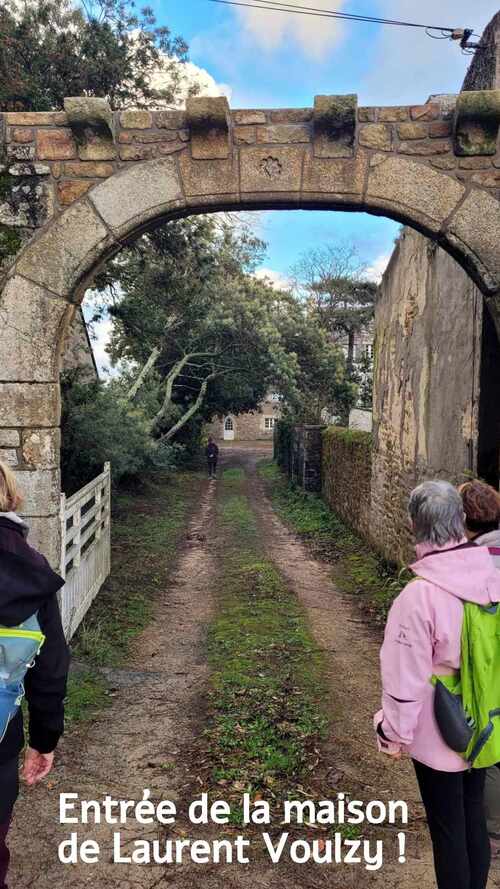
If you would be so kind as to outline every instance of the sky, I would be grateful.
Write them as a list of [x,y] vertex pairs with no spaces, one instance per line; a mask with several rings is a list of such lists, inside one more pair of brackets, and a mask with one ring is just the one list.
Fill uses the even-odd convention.
[[[422,29],[346,22],[266,10],[230,6],[208,0],[148,0],[160,24],[168,26],[174,34],[182,35],[188,43],[192,77],[201,78],[204,93],[227,95],[232,108],[312,107],[315,94],[357,93],[360,105],[420,104],[434,93],[458,93],[470,60],[453,41],[430,39]],[[374,277],[380,276],[390,256],[399,225],[388,219],[359,214],[327,211],[277,211],[258,214],[257,232],[269,245],[262,269],[277,281],[284,281],[301,253],[327,242],[354,242]],[[498,0],[439,0],[307,0],[290,0],[297,5],[389,18],[439,27],[472,28],[478,35],[498,9]],[[105,362],[103,341],[96,344],[99,363]]]

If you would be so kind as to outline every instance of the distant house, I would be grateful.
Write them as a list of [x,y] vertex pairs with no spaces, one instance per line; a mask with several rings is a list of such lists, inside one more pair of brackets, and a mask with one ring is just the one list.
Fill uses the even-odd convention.
[[279,394],[275,392],[270,392],[255,411],[237,415],[229,414],[216,417],[206,427],[207,433],[212,435],[216,440],[253,441],[270,440],[273,436],[274,426],[281,415],[281,403]]
[[[354,335],[353,358],[355,364],[359,364],[364,356],[373,359],[373,354],[375,334],[375,328],[374,321],[370,321],[363,329]],[[338,334],[334,339],[335,344],[341,347],[346,357],[348,354],[348,336],[345,334]]]

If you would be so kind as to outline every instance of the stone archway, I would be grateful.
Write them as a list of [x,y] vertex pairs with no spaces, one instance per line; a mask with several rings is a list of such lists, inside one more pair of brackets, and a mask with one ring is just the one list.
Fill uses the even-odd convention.
[[481,290],[500,323],[500,259],[498,252],[500,225],[497,136],[500,113],[500,90],[461,94],[454,110],[447,103],[431,102],[421,106],[388,108],[357,108],[356,97],[316,97],[314,109],[229,111],[226,99],[197,99],[188,101],[187,113],[128,111],[112,116],[101,100],[67,100],[67,114],[6,114],[7,185],[41,196],[42,214],[33,214],[33,204],[25,200],[26,225],[16,223],[26,243],[11,259],[0,295],[2,329],[0,339],[0,448],[21,473],[27,508],[40,547],[57,563],[58,551],[59,473],[59,359],[69,321],[98,267],[141,232],[177,216],[226,209],[342,209],[388,216],[411,226],[438,242],[465,268]]

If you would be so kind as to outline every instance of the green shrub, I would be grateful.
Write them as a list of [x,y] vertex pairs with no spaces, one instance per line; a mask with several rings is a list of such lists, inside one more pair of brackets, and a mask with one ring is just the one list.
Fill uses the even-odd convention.
[[274,435],[274,458],[279,466],[283,469],[288,472],[291,464],[291,458],[293,445],[294,427],[294,422],[289,418],[281,418],[275,426]]
[[115,485],[123,480],[135,478],[154,470],[174,468],[182,448],[178,445],[154,442],[149,433],[146,419],[142,411],[124,400],[117,386],[99,381],[81,382],[77,370],[64,375],[62,382],[62,435],[61,458],[62,486],[66,494],[70,495],[98,475],[106,461],[111,461],[113,481]]

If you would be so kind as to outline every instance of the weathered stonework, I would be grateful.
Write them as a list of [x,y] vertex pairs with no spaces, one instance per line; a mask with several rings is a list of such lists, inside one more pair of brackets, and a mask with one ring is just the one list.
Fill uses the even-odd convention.
[[88,128],[85,133],[85,141],[78,143],[78,158],[82,161],[109,161],[117,158],[117,150],[115,144],[107,138],[103,138],[100,134]]
[[270,144],[307,143],[310,141],[310,130],[308,126],[303,124],[275,124],[267,126],[259,126],[256,130],[257,142]]
[[392,144],[393,136],[391,128],[385,124],[373,124],[364,126],[361,128],[359,137],[360,145],[378,150],[388,151],[392,150]]
[[[0,337],[0,364],[3,381],[58,381],[59,369],[59,352],[54,346],[72,315],[72,310],[67,301],[56,297],[37,285],[19,276],[15,276],[8,281],[2,295],[2,310],[6,313],[16,315],[16,326],[9,337]],[[45,332],[42,337],[40,331]]]
[[64,106],[68,122],[74,133],[77,141],[85,141],[86,133],[89,129],[98,132],[105,138],[114,139],[115,124],[113,114],[107,100],[103,98],[93,97],[69,97],[64,100]]
[[187,153],[183,152],[179,158],[179,163],[184,193],[188,203],[196,204],[204,199],[209,203],[211,196],[219,198],[223,195],[232,195],[237,202],[239,189],[238,184],[239,180],[237,163],[231,158],[224,160],[192,160]]
[[245,125],[266,124],[266,113],[263,111],[250,111],[237,111],[233,113],[234,121],[235,125]]
[[37,129],[36,138],[36,143],[37,157],[42,160],[64,160],[76,157],[77,152],[76,145],[73,135],[70,129]]
[[393,560],[404,562],[411,556],[413,543],[406,519],[408,494],[415,485],[428,478],[442,477],[457,483],[478,470],[478,415],[480,388],[482,296],[466,273],[443,251],[411,229],[404,229],[383,279],[376,311],[376,347],[374,385],[374,442],[369,535],[376,547]]
[[65,180],[58,182],[57,189],[58,200],[61,206],[69,206],[75,201],[87,192],[92,185],[96,183],[91,180],[85,179],[74,179],[72,180]]
[[191,149],[193,158],[204,159],[210,158],[217,159],[227,158],[230,152],[229,131],[229,105],[225,96],[215,98],[192,98],[187,100],[186,107],[187,123],[191,132]]
[[34,467],[42,469],[58,469],[59,463],[60,433],[58,429],[37,429],[23,431],[22,446],[22,459],[24,464],[28,467]]
[[79,276],[78,270],[83,270],[99,259],[104,253],[111,240],[110,234],[89,203],[79,201],[74,204],[55,220],[51,229],[44,231],[34,243],[29,251],[24,251],[17,264],[17,271],[22,275],[56,293],[67,298]]
[[150,112],[141,110],[128,110],[121,113],[120,118],[120,123],[123,128],[146,130],[152,127],[152,115]]
[[304,156],[303,148],[295,147],[273,147],[268,149],[257,147],[253,148],[241,147],[240,152],[240,185],[242,194],[247,193],[253,194],[271,191],[274,193],[281,192],[300,194],[301,189],[302,167]]
[[398,137],[402,140],[425,139],[429,134],[429,128],[425,123],[417,122],[412,122],[410,123],[403,123],[397,126]]
[[412,160],[392,157],[385,154],[372,156],[366,197],[381,208],[400,206],[402,216],[405,209],[411,207],[413,219],[423,225],[430,232],[439,230],[465,193],[463,185],[451,177],[443,175]]
[[322,497],[336,514],[351,528],[366,538],[371,538],[371,502],[372,454],[371,437],[369,433],[331,427],[322,433]]
[[321,202],[334,203],[339,202],[351,204],[361,204],[363,199],[363,191],[368,164],[368,156],[358,153],[357,158],[336,160],[313,157],[312,153],[307,153],[304,163],[303,178],[303,195],[312,194]]
[[0,423],[2,427],[14,427],[18,428],[31,427],[58,427],[60,419],[60,396],[58,383],[44,383],[36,384],[15,382],[11,383],[0,382]]
[[357,96],[353,95],[341,96],[328,96],[323,95],[315,97],[314,108],[314,155],[320,157],[353,157],[356,135],[357,113]]
[[21,435],[19,430],[11,429],[2,429],[0,432],[0,447],[5,448],[10,447],[10,448],[14,447],[15,448],[19,446],[21,442]]
[[496,155],[497,141],[500,123],[500,89],[492,90],[473,91],[463,92],[458,96],[455,118],[454,136],[456,154],[465,156],[484,155]]
[[173,161],[167,158],[122,171],[118,176],[99,184],[90,195],[90,199],[102,218],[118,237],[121,233],[124,225],[129,224],[132,218],[137,226],[156,216],[160,215],[177,202],[182,201],[182,194],[179,174]]
[[34,471],[21,471],[18,476],[21,490],[23,495],[23,512],[30,516],[58,515],[60,506],[60,473],[58,469],[38,469]]

